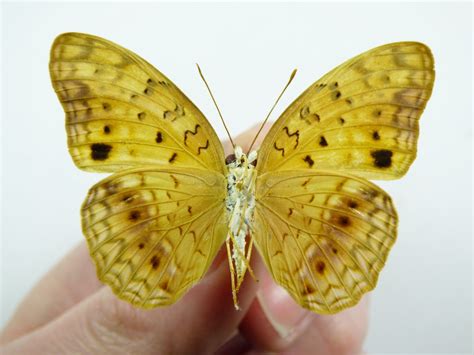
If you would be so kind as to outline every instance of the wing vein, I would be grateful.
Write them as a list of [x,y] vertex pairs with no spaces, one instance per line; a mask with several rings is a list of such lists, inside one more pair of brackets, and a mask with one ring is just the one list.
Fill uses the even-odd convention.
[[[354,237],[350,234],[339,228],[320,219],[311,217],[309,217],[327,226],[329,226],[353,240],[358,244],[363,247],[370,251],[374,256],[376,256],[379,261],[383,263],[381,256],[369,246],[362,244],[358,239]],[[272,213],[277,215],[279,219],[289,226],[290,226],[303,232],[308,234],[312,234],[324,236],[328,237],[326,234],[314,233],[315,232],[305,230],[295,225],[285,221],[279,214],[270,207],[265,204],[261,202],[264,207],[272,212]],[[391,237],[389,233],[384,231],[385,234]],[[331,240],[335,240],[333,237]]]

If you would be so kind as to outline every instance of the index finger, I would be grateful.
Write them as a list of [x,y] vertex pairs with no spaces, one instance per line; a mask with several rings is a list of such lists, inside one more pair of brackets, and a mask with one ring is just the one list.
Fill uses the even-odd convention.
[[103,286],[97,278],[95,270],[85,243],[82,242],[72,250],[47,273],[40,280],[20,303],[17,308],[14,314],[0,335],[0,343],[6,343],[31,331],[43,325],[57,317]]
[[[117,299],[110,289],[103,288],[81,302],[50,323],[10,343],[5,349],[6,353],[126,353],[201,354],[211,354],[228,339],[232,336],[255,296],[257,285],[249,278],[243,282],[239,295],[240,312],[235,310],[229,288],[230,277],[228,268],[224,260],[220,266],[209,274],[176,304],[164,308],[149,310],[136,309],[129,304]],[[254,270],[258,275],[260,267],[257,261],[254,265]]]

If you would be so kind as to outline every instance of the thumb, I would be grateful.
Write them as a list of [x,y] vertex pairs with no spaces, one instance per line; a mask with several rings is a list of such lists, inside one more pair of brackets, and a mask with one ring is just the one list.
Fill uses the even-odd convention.
[[[179,301],[172,306],[147,311],[137,309],[115,297],[109,288],[103,288],[80,303],[49,324],[11,343],[4,351],[27,353],[152,353],[181,354],[186,353],[201,354],[212,353],[233,335],[256,295],[257,285],[249,276],[245,281],[239,293],[240,312],[235,310],[232,300],[230,288],[230,278],[227,263],[224,261]],[[261,269],[261,262],[253,267],[258,274]]]

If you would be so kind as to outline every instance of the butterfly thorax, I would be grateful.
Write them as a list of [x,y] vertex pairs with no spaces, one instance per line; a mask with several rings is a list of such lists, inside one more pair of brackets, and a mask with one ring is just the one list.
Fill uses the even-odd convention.
[[253,217],[255,206],[255,189],[256,173],[255,166],[257,155],[257,151],[252,151],[248,156],[242,152],[242,148],[237,146],[234,150],[234,154],[228,156],[226,160],[227,168],[227,193],[226,200],[227,218],[229,229],[229,233],[227,237],[227,241],[231,246],[231,250],[228,250],[232,259],[232,264],[237,281],[236,286],[237,290],[247,269],[250,249],[246,251],[246,237],[249,233],[253,222]]

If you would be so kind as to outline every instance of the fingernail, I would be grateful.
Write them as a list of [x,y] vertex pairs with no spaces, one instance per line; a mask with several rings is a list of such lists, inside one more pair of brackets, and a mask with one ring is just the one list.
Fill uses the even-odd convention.
[[268,277],[264,277],[259,291],[258,298],[263,311],[271,324],[280,337],[285,339],[294,338],[303,333],[311,321],[312,314],[294,301],[285,289],[281,287]]

